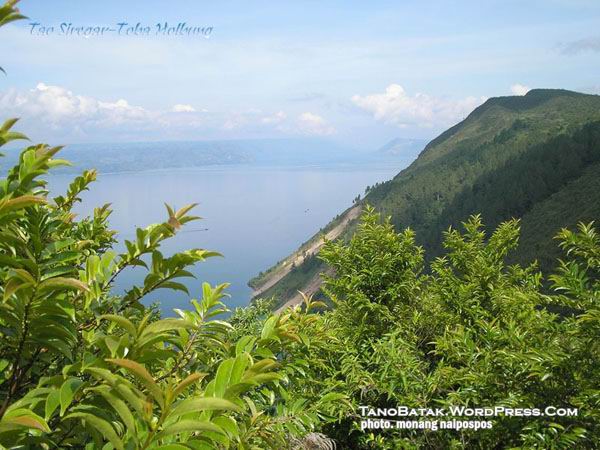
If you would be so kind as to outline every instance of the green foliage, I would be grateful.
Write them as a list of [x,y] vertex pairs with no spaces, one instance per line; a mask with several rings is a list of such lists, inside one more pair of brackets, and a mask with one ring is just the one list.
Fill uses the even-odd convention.
[[259,299],[247,307],[243,308],[236,308],[233,312],[229,319],[229,323],[233,326],[235,335],[238,337],[242,337],[244,335],[255,335],[260,333],[263,321],[270,316],[273,309],[273,299]]
[[[17,20],[25,19],[26,17],[20,14],[18,9],[15,6],[19,0],[7,0],[4,5],[0,6],[0,27]],[[0,72],[6,74],[5,70],[0,66]]]
[[[348,244],[329,242],[319,255],[329,263],[337,275],[325,277],[325,291],[334,302],[339,319],[352,334],[347,337],[354,341],[372,337],[386,331],[406,306],[412,302],[420,287],[418,276],[423,264],[423,251],[415,246],[414,233],[409,229],[397,235],[388,219],[382,224],[378,224],[378,217],[371,208],[367,208],[364,218],[357,231]],[[360,326],[352,328],[351,324]]]
[[[332,333],[344,341],[330,370],[331,380],[343,384],[354,406],[393,407],[400,405],[425,408],[457,406],[556,407],[579,408],[578,417],[497,417],[491,430],[437,431],[392,430],[378,434],[357,432],[357,424],[344,421],[327,430],[348,448],[593,448],[600,439],[599,417],[600,367],[599,329],[600,309],[600,240],[592,225],[580,225],[578,233],[563,229],[558,238],[566,256],[552,277],[553,294],[542,294],[542,277],[535,267],[508,266],[504,261],[518,245],[519,223],[515,220],[503,223],[490,235],[485,234],[480,217],[474,216],[464,224],[464,234],[452,228],[443,236],[446,255],[433,261],[428,275],[420,274],[423,257],[411,231],[395,234],[389,220],[380,223],[378,214],[368,209],[358,230],[349,242],[329,242],[320,257],[335,268],[335,275],[325,278],[325,288],[337,307],[325,316],[333,326]],[[562,317],[550,312],[557,308],[570,314]]]
[[[229,322],[218,318],[228,311],[222,302],[227,285],[212,287],[204,282],[200,299],[191,301],[190,310],[175,310],[179,317],[161,319],[156,311],[141,304],[146,295],[159,290],[189,292],[180,279],[193,277],[189,267],[219,254],[199,248],[164,256],[160,246],[194,217],[189,214],[194,204],[177,210],[167,205],[166,221],[137,229],[133,240],[125,241],[124,252],[114,253],[115,233],[108,228],[109,205],[96,208],[91,216],[79,219],[71,212],[81,193],[96,179],[95,171],[87,171],[73,181],[64,195],[49,199],[45,178],[47,171],[68,162],[54,158],[60,149],[41,144],[26,147],[17,163],[0,182],[0,368],[0,445],[4,448],[98,448],[129,449],[188,448],[199,449],[228,448],[288,448],[292,442],[299,442],[322,422],[335,419],[342,396],[323,396],[321,390],[303,380],[312,373],[305,356],[308,347],[325,345],[325,334],[314,332],[315,320],[309,300],[305,311],[295,310],[282,315],[267,315],[268,306],[260,304],[249,310],[236,312]],[[139,265],[148,272],[141,285],[132,287],[120,296],[110,290],[123,270]],[[25,137],[12,131],[14,119],[0,127],[0,141],[4,143]]]

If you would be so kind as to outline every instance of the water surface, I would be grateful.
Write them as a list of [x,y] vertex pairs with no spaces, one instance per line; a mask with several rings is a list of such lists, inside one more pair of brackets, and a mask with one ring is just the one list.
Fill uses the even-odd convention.
[[[112,203],[111,227],[119,232],[118,239],[134,239],[135,227],[163,221],[166,217],[165,202],[177,208],[190,203],[199,203],[193,212],[204,219],[186,225],[176,236],[165,243],[162,251],[166,255],[192,248],[203,248],[217,251],[225,255],[196,265],[192,271],[198,278],[184,281],[194,299],[200,295],[202,282],[207,281],[212,284],[231,282],[228,292],[232,297],[226,302],[230,308],[247,305],[252,291],[247,285],[249,279],[291,253],[336,215],[351,205],[354,197],[363,192],[366,186],[389,179],[401,169],[397,164],[374,163],[366,165],[303,167],[261,167],[246,165],[101,174],[88,192],[82,195],[83,202],[75,210],[81,214],[88,214],[94,207],[107,203]],[[184,293],[159,290],[148,297],[145,302],[159,301],[164,315],[171,315],[173,308],[187,308],[189,299]],[[145,274],[137,269],[124,271],[115,286],[116,292],[122,292],[134,283],[141,283]],[[53,194],[63,192],[73,176],[64,174],[51,175],[50,187]]]

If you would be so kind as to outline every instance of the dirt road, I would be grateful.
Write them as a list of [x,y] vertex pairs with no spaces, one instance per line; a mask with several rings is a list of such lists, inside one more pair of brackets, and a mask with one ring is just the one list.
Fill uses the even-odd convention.
[[[253,292],[253,297],[257,297],[273,286],[289,273],[292,269],[294,265],[298,266],[307,258],[317,253],[324,244],[326,240],[333,240],[339,237],[351,221],[359,217],[361,210],[361,205],[356,205],[347,211],[340,223],[333,228],[323,237],[318,238],[311,242],[308,247],[301,248],[295,252],[283,261],[279,265],[267,278],[264,283]],[[292,300],[299,298],[301,296],[297,295]],[[310,286],[313,286],[313,280],[311,280]],[[308,295],[310,292],[304,292]]]

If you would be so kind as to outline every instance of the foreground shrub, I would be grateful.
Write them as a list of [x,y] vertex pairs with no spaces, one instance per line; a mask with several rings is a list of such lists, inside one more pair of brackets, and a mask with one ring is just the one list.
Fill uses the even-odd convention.
[[[286,448],[293,438],[299,440],[333,412],[340,395],[307,389],[294,382],[310,374],[303,348],[319,344],[320,335],[306,332],[315,328],[308,298],[304,314],[298,309],[264,320],[264,309],[235,314],[233,324],[218,318],[227,311],[222,302],[226,285],[213,287],[203,283],[201,299],[191,301],[191,310],[176,310],[178,317],[162,319],[157,311],[142,304],[147,295],[158,290],[189,292],[180,279],[192,277],[189,267],[218,254],[198,248],[167,256],[160,252],[161,245],[187,223],[197,219],[189,214],[193,204],[176,210],[168,206],[166,221],[136,230],[135,239],[124,243],[124,253],[114,253],[115,233],[108,228],[109,204],[96,208],[91,216],[80,219],[71,211],[97,174],[88,170],[72,182],[66,194],[49,199],[45,177],[48,170],[67,162],[54,158],[60,149],[41,144],[25,148],[17,164],[0,183],[0,368],[0,443],[6,447],[151,449],[156,448]],[[121,273],[134,265],[148,271],[141,286],[132,286],[121,296],[110,290]],[[14,119],[0,127],[1,144],[24,137],[12,131]]]
[[[563,230],[557,237],[568,258],[561,262],[547,289],[542,284],[542,276],[535,267],[507,266],[504,261],[511,250],[518,245],[519,223],[515,220],[502,224],[488,236],[478,215],[464,224],[465,231],[449,230],[445,235],[446,255],[434,261],[427,273],[421,273],[422,253],[409,230],[399,234],[368,207],[356,234],[347,242],[329,242],[320,256],[335,269],[335,274],[325,279],[325,290],[336,306],[329,314],[336,335],[344,339],[345,345],[339,352],[332,379],[345,384],[345,390],[355,405],[347,414],[355,420],[342,422],[328,428],[329,432],[350,448],[569,448],[592,448],[599,441],[600,371],[599,331],[600,305],[600,240],[592,225],[580,225],[577,232]],[[470,420],[492,420],[493,429],[453,431],[398,430],[383,432],[361,432],[357,430],[359,405],[387,408],[403,405],[414,408],[447,408],[451,406],[537,408],[543,410],[548,406],[578,409],[578,415],[570,417],[474,417]],[[409,416],[409,420],[437,420]]]

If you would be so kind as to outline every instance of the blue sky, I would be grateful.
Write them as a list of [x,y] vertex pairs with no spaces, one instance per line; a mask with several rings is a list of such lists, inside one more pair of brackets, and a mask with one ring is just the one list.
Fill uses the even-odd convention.
[[[1,62],[9,75],[0,77],[0,115],[22,117],[21,128],[34,139],[55,143],[319,136],[362,148],[376,148],[395,136],[430,138],[457,122],[488,97],[525,93],[529,87],[555,87],[600,94],[600,2],[593,0],[495,1],[284,1],[218,1],[105,1],[101,2],[22,0],[19,7],[31,19],[0,29]],[[209,39],[197,36],[120,36],[113,34],[87,37],[59,35],[58,28],[63,21],[78,26],[114,26],[121,21],[153,27],[164,22],[175,25],[181,21],[193,26],[213,26]],[[30,34],[30,21],[55,27],[55,33],[42,36]]]

